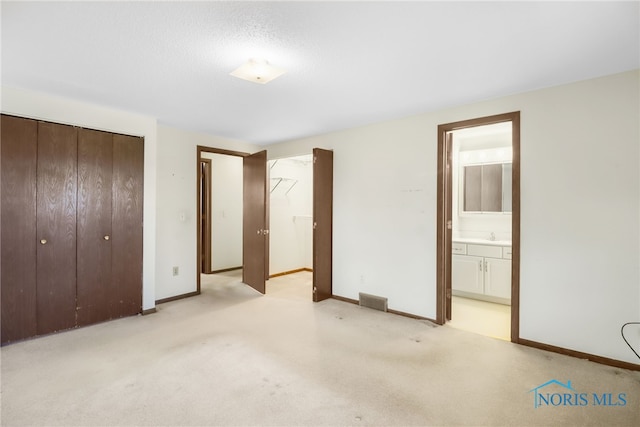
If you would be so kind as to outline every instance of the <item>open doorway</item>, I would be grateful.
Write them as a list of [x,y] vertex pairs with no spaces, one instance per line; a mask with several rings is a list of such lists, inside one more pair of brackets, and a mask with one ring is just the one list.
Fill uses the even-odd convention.
[[263,294],[265,286],[267,245],[266,210],[266,151],[250,154],[207,147],[197,146],[197,167],[199,172],[197,178],[197,211],[199,215],[197,234],[197,293],[201,292],[202,274],[236,272],[242,275],[242,281]]
[[512,205],[511,201],[512,157],[512,125],[510,121],[455,130],[451,132],[452,214],[452,256],[451,279],[452,297],[450,326],[505,340],[510,340],[511,272],[512,234],[511,225]]
[[[284,177],[271,185],[267,183],[268,172],[266,150],[251,155],[244,153],[198,146],[197,151],[197,167],[199,172],[197,179],[198,203],[197,210],[199,214],[197,238],[197,293],[201,292],[202,274],[208,271],[202,258],[207,256],[206,246],[210,245],[211,261],[211,272],[229,275],[229,271],[238,271],[238,267],[232,262],[230,266],[215,264],[220,257],[216,251],[214,238],[208,244],[206,240],[216,235],[215,217],[229,218],[220,205],[216,206],[216,192],[213,184],[207,189],[207,180],[204,174],[209,174],[212,180],[216,179],[216,167],[214,154],[223,157],[233,156],[242,159],[242,171],[241,190],[235,190],[236,195],[240,194],[242,199],[242,212],[232,216],[236,218],[242,218],[241,268],[242,282],[264,294],[266,290],[266,281],[269,277],[270,216],[269,211],[270,192],[284,183]],[[312,231],[311,267],[313,271],[312,290],[313,301],[319,302],[332,296],[332,220],[333,198],[333,151],[314,148],[311,157],[300,161],[312,163],[312,191],[306,195],[311,203],[311,212],[307,207],[296,215],[300,221],[306,220]],[[281,189],[286,192],[292,189],[292,182],[288,177]],[[207,172],[207,156],[211,161],[211,171]],[[308,269],[308,259],[305,258],[304,265],[297,268]],[[228,181],[222,179],[222,185],[228,185]],[[207,232],[207,227],[211,227],[211,233]]]
[[201,203],[201,243],[202,268],[201,273],[208,274],[215,274],[228,271],[242,269],[242,244],[243,232],[242,228],[243,208],[242,192],[243,188],[243,161],[241,157],[209,152],[201,152],[201,189],[200,193]]
[[312,269],[313,265],[312,248],[313,217],[312,213],[313,179],[313,158],[311,154],[268,160],[269,180],[269,252],[270,278],[282,278],[275,281],[269,281],[267,292],[287,292],[308,300],[312,293]]
[[438,196],[437,323],[450,322],[454,326],[517,343],[519,335],[519,221],[520,217],[519,188],[520,161],[519,154],[519,112],[447,124],[438,126],[439,175],[438,180]]
[[[269,164],[270,178],[270,265],[271,277],[293,274],[306,278],[303,282],[312,286],[304,292],[310,292],[314,301],[319,302],[332,296],[332,222],[333,200],[333,151],[314,148],[312,154],[272,160]],[[306,280],[310,273],[312,280]]]

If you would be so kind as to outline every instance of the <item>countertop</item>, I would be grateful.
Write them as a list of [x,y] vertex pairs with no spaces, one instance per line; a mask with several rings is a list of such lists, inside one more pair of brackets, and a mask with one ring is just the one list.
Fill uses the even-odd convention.
[[512,242],[508,240],[494,240],[475,238],[452,238],[452,241],[455,242],[469,244],[479,244],[491,246],[511,246]]

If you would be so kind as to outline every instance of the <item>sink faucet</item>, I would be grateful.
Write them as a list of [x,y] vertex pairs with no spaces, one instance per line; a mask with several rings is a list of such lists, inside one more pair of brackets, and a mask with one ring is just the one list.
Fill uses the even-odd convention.
[[494,241],[496,240],[495,233],[493,232],[491,232],[490,237],[490,241]]

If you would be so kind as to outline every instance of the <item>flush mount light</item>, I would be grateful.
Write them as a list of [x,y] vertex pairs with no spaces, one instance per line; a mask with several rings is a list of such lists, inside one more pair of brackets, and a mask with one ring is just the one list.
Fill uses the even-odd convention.
[[272,66],[265,60],[252,58],[229,74],[242,79],[261,84],[265,84],[285,73],[285,70]]

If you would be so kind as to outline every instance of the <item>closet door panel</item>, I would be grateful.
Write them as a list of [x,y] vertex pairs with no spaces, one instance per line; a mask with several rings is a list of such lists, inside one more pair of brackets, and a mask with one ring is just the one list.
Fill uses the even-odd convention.
[[78,194],[77,235],[77,325],[82,326],[111,319],[108,303],[112,285],[111,268],[112,175],[113,159],[113,134],[80,128],[78,136]]
[[143,207],[143,184],[144,144],[142,138],[120,135],[113,135],[113,197],[112,220],[112,270],[113,292],[110,299],[110,307],[113,318],[126,316],[140,313],[142,308],[142,273],[143,237],[142,233]]
[[76,209],[77,187],[77,130],[70,126],[40,122],[38,128],[37,199],[37,314],[38,321],[37,334],[43,334],[74,327],[76,306]]
[[36,335],[36,171],[37,149],[37,121],[2,115],[0,124],[1,194],[1,266],[0,270],[1,292],[1,338],[2,344]]

